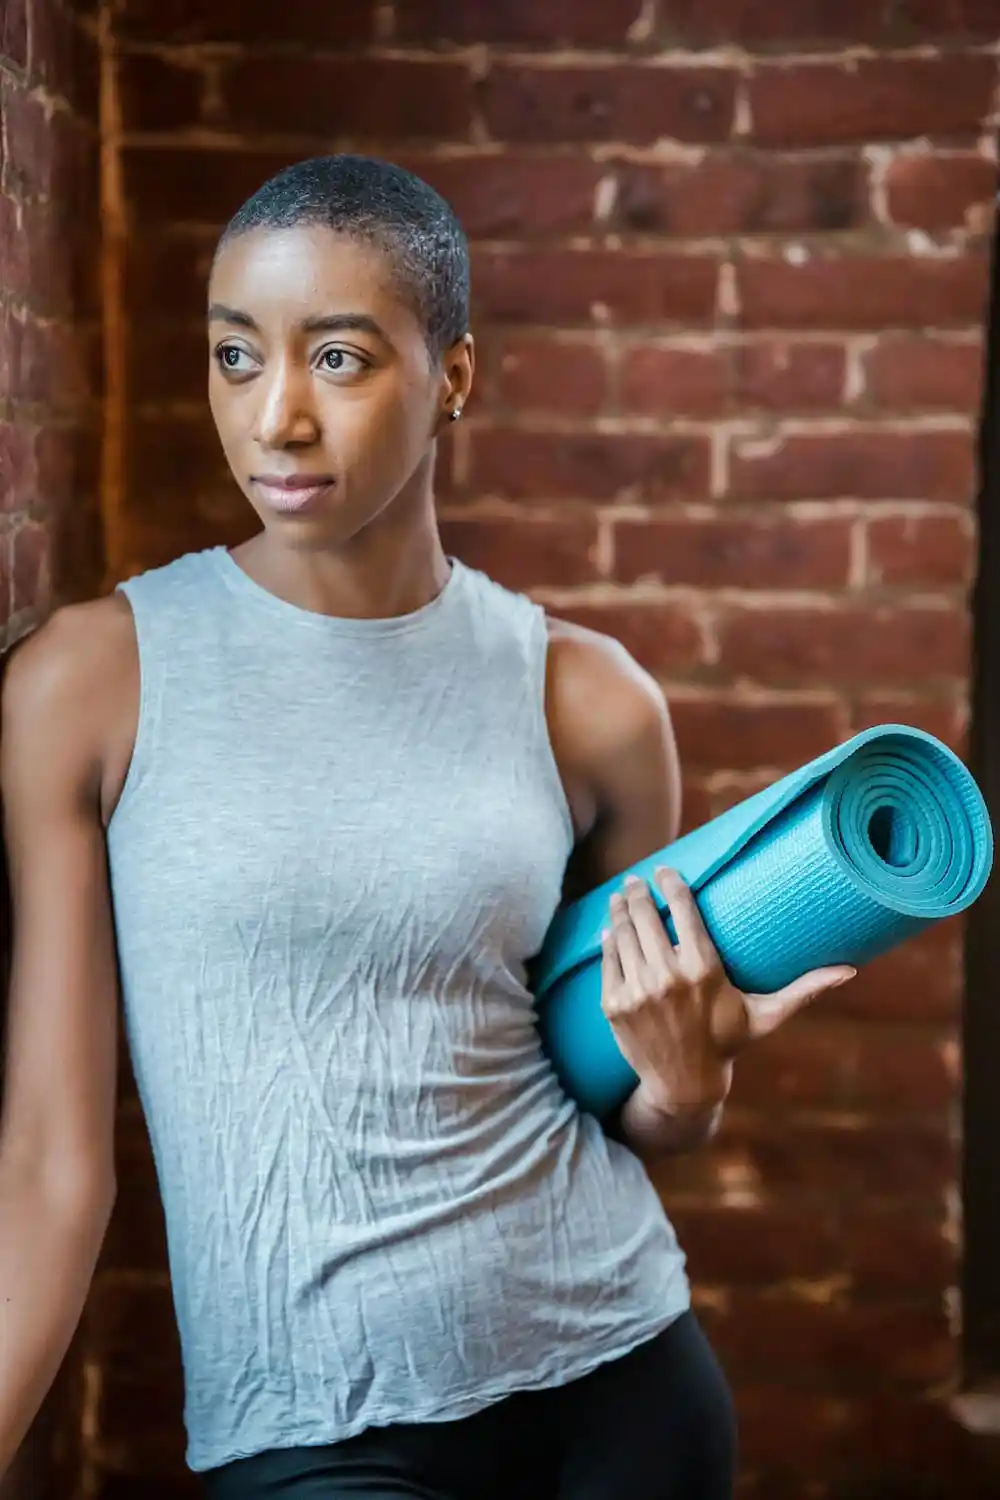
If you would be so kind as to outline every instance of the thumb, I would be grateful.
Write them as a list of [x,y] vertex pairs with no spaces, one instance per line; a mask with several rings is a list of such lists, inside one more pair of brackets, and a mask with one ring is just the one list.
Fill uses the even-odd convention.
[[746,995],[750,1040],[757,1040],[770,1034],[815,999],[854,978],[857,971],[849,966],[837,966],[818,969],[802,976],[780,990],[768,996]]

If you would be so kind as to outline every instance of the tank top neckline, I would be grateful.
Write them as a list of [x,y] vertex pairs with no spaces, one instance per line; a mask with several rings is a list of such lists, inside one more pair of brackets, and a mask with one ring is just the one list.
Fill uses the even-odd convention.
[[411,633],[443,620],[455,605],[463,587],[466,569],[459,559],[447,554],[450,572],[441,590],[429,601],[415,610],[398,616],[356,618],[324,614],[295,604],[282,598],[254,580],[239,564],[224,544],[206,550],[205,557],[215,569],[225,585],[245,599],[288,623],[296,624],[329,636],[367,640]]

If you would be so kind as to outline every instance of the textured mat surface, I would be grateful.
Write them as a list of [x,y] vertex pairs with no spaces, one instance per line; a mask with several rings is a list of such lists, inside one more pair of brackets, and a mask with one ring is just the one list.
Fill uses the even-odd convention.
[[[733,982],[745,992],[770,993],[813,968],[836,963],[863,964],[938,921],[968,908],[984,889],[993,862],[993,836],[984,800],[968,769],[947,747],[921,730],[893,723],[866,730],[633,867],[633,872],[649,880],[659,909],[665,904],[652,879],[658,865],[675,867],[696,894],[700,912]],[[635,1086],[635,1075],[620,1053],[600,1006],[601,930],[607,925],[609,900],[628,870],[557,914],[531,972],[544,1043],[568,1093],[587,1111],[602,1117],[621,1104]]]

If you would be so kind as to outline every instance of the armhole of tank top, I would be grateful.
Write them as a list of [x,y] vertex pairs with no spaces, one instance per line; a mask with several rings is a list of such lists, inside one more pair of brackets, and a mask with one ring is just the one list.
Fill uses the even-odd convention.
[[151,722],[152,710],[149,675],[150,663],[150,647],[145,630],[142,607],[138,606],[127,583],[118,585],[116,590],[128,603],[132,616],[135,633],[139,673],[139,702],[135,737],[127,770],[120,794],[106,829],[109,834],[128,809],[145,780],[150,762],[149,745],[152,729]]
[[576,842],[576,833],[571,810],[552,742],[547,713],[547,685],[550,644],[545,610],[533,601],[527,600],[533,619],[533,632],[531,640],[531,663],[534,676],[534,699],[541,752],[549,773],[555,795],[566,829],[570,853]]

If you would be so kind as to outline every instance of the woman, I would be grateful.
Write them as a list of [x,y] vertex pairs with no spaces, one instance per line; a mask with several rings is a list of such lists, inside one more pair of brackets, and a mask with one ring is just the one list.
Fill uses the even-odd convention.
[[289,167],[238,212],[220,241],[209,292],[210,402],[230,468],[262,525],[244,546],[193,553],[130,581],[109,598],[60,611],[13,658],[4,691],[3,782],[15,908],[14,976],[0,1170],[0,1277],[6,1320],[0,1350],[0,1471],[38,1408],[77,1323],[112,1203],[116,972],[165,1206],[173,1292],[184,1354],[188,1459],[216,1500],[338,1496],[718,1500],[732,1493],[735,1439],[728,1389],[690,1309],[683,1257],[641,1159],[706,1140],[728,1093],[734,1051],[852,971],[819,970],[775,997],[743,997],[728,984],[686,888],[670,871],[660,877],[679,935],[674,949],[641,883],[612,900],[604,956],[604,1008],[641,1083],[617,1119],[599,1124],[568,1101],[540,1049],[525,972],[558,905],[670,842],[679,832],[678,763],[659,690],[614,641],[566,624],[444,554],[435,521],[432,485],[436,435],[462,414],[473,382],[466,239],[447,205],[421,181],[384,162],[338,156]]

